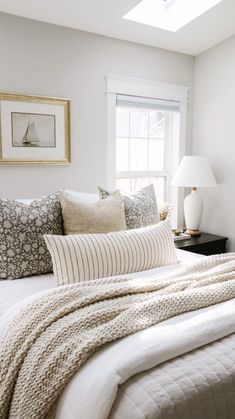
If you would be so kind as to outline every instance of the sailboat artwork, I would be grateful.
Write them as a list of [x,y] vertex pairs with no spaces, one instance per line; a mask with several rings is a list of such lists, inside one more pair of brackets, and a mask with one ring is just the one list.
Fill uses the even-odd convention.
[[22,141],[23,146],[32,146],[36,147],[39,145],[40,141],[36,131],[35,124],[34,122],[29,122],[23,137],[21,141]]
[[55,148],[56,146],[56,119],[55,115],[43,114],[34,114],[26,113],[12,112],[12,143],[13,147],[18,147]]
[[69,165],[71,161],[70,134],[70,99],[62,98],[31,95],[11,93],[0,93],[0,165],[26,165],[31,164],[44,165]]

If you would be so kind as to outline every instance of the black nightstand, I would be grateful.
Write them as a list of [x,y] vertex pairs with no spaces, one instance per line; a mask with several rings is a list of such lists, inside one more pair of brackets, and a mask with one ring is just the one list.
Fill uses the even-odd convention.
[[225,253],[226,251],[226,243],[228,239],[229,238],[209,234],[207,233],[202,233],[201,236],[197,237],[193,237],[189,239],[180,240],[175,242],[175,244],[176,248],[189,251],[195,253],[206,255],[210,255],[214,254]]

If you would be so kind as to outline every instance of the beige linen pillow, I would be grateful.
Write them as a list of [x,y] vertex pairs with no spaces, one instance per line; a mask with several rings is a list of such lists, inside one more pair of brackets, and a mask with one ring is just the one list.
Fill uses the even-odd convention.
[[77,197],[65,192],[62,192],[60,198],[63,220],[64,232],[66,235],[71,234],[106,233],[112,231],[126,230],[126,226],[123,201],[120,192],[116,193],[105,200],[99,200],[94,203],[89,203],[81,202]]
[[[123,198],[125,215],[127,229],[133,229],[147,226],[158,223],[159,221],[158,211],[156,198],[153,185],[149,185],[130,195],[122,195]],[[117,191],[111,193],[100,187],[98,189],[99,195],[101,199],[107,199],[107,197],[111,196]]]
[[62,285],[85,281],[135,272],[138,272],[162,266],[172,264],[177,262],[176,254],[170,222],[167,220],[155,225],[134,230],[130,230],[101,234],[72,235],[64,236],[45,235],[44,237],[53,262],[54,273],[58,285]]

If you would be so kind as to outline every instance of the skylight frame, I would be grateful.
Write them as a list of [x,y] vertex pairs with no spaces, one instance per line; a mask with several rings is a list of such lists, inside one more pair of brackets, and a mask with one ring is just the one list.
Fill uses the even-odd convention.
[[223,2],[223,0],[169,0],[168,3],[163,0],[143,0],[126,14],[123,17],[124,19],[172,32],[176,32],[219,4]]

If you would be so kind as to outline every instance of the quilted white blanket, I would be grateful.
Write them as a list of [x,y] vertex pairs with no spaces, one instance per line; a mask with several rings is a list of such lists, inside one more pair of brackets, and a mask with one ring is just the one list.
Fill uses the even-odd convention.
[[[93,352],[105,343],[149,327],[175,315],[235,298],[235,254],[229,254],[202,259],[190,264],[179,273],[168,276],[157,281],[152,279],[135,281],[111,280],[91,283],[89,287],[74,286],[64,292],[60,289],[48,292],[47,296],[36,301],[33,305],[20,312],[11,324],[2,343],[0,357],[1,366],[0,383],[0,400],[2,417],[16,417],[23,414],[24,418],[37,417],[47,417],[55,399],[59,394],[68,380],[84,362]],[[194,336],[186,341],[181,338],[177,345],[166,346],[168,333],[162,335],[157,333],[154,339],[152,333],[153,328],[137,333],[131,337],[138,342],[134,351],[128,350],[129,356],[123,358],[121,380],[129,378],[133,374],[170,358],[193,348],[195,344],[204,344],[233,332],[232,326],[228,320],[231,312],[234,320],[233,305],[230,301],[231,306],[227,313],[226,330],[218,328],[209,336],[203,334],[202,324],[196,322],[193,332]],[[101,406],[96,398],[92,404],[93,413],[84,410],[83,405],[79,405],[79,417],[83,418],[107,418],[120,379],[115,379],[105,389],[105,401]],[[112,362],[102,369],[103,383],[109,384],[109,367],[117,378],[114,366]],[[82,302],[86,304],[84,316],[74,316]],[[69,342],[73,350],[68,350],[68,342],[60,339],[68,336],[68,327],[73,332],[69,334]],[[83,367],[78,375],[82,384]],[[82,331],[75,326],[82,323]],[[116,345],[123,344],[125,340],[121,339]],[[57,408],[57,417],[63,411]],[[43,395],[39,390],[43,385]],[[53,397],[48,397],[53,389]],[[61,302],[64,308],[58,309]],[[91,311],[91,304],[96,303]],[[156,352],[156,341],[159,347]],[[186,336],[189,331],[186,326]],[[64,415],[67,419],[72,416]],[[96,302],[102,302],[101,306]],[[69,375],[65,369],[69,369]],[[99,382],[99,388],[103,387]]]

